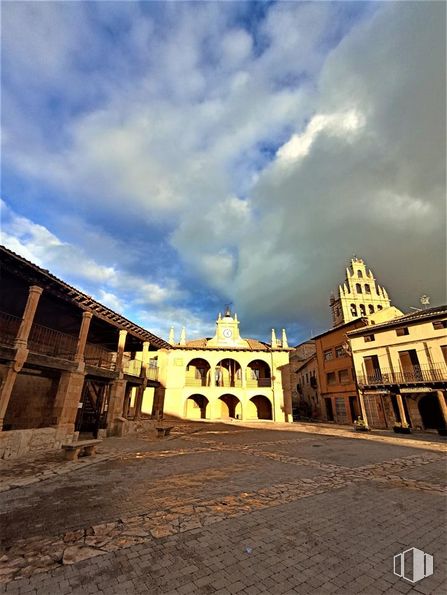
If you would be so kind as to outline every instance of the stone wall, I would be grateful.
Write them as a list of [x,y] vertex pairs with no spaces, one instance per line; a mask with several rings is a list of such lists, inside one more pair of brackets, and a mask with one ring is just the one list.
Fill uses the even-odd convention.
[[54,403],[59,380],[59,376],[46,376],[35,371],[35,372],[27,368],[26,373],[22,372],[17,375],[6,413],[4,423],[5,428],[11,430],[16,430],[46,427],[54,423],[53,416]]
[[20,430],[15,430],[0,432],[0,459],[10,459],[19,457],[29,452],[38,453],[54,450],[60,450],[62,443],[68,443],[77,439],[77,433],[67,433],[66,428],[58,427],[49,427],[45,428]]
[[128,420],[121,417],[117,419],[120,421],[117,424],[117,435],[121,436],[125,436],[137,434],[146,434],[150,433],[155,432],[155,428],[160,422],[150,419]]

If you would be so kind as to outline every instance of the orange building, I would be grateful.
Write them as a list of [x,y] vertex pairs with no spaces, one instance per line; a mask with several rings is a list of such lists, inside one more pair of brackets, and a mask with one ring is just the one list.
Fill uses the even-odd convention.
[[320,390],[321,400],[323,404],[322,418],[328,421],[333,421],[340,424],[350,424],[361,415],[353,363],[348,346],[347,333],[367,325],[367,319],[358,318],[319,335],[315,339],[318,374],[318,383]]

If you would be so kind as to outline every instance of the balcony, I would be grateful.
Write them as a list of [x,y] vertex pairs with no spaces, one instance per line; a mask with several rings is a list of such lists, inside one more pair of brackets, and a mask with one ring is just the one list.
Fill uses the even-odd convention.
[[357,377],[358,385],[364,387],[399,385],[442,383],[447,383],[447,366],[443,363],[424,366],[414,366],[410,368],[397,371],[389,369],[377,369],[372,372]]
[[248,379],[246,380],[246,384],[247,388],[269,387],[271,387],[271,378],[261,378],[257,379]]
[[[143,364],[141,360],[133,359],[127,358],[129,357],[124,357],[123,362],[123,370],[125,374],[133,376],[140,377],[141,376]],[[158,380],[158,368],[156,360],[151,359],[146,367],[146,378],[149,380]]]
[[21,318],[7,314],[3,312],[0,312],[0,344],[5,346],[12,347],[14,344],[21,322]]
[[210,386],[210,383],[208,379],[204,378],[200,378],[186,377],[185,380],[185,386],[196,387],[201,387]]

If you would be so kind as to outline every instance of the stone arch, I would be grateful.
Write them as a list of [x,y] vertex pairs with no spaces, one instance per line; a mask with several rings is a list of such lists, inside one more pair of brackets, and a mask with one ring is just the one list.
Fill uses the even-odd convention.
[[185,378],[185,386],[210,386],[211,382],[211,367],[208,361],[203,358],[195,358],[190,360],[186,367]]
[[221,404],[221,408],[220,417],[223,419],[233,418],[234,419],[242,419],[242,405],[239,399],[235,395],[229,394],[225,394],[220,396],[218,400]]
[[215,385],[221,387],[242,387],[242,369],[240,364],[235,359],[229,358],[221,359],[216,365],[215,370]]
[[443,429],[445,426],[442,413],[438,399],[437,394],[433,392],[421,396],[418,402],[418,407],[421,417],[424,429]]
[[263,395],[256,395],[250,399],[247,408],[247,418],[256,419],[263,419],[272,420],[273,418],[272,404],[269,398]]
[[195,394],[188,397],[185,402],[185,417],[189,419],[207,419],[207,407],[209,403],[208,399],[203,395],[199,394]]
[[268,363],[260,359],[256,359],[251,361],[247,366],[246,371],[246,375],[247,387],[253,386],[258,387],[271,387],[271,371],[270,367]]

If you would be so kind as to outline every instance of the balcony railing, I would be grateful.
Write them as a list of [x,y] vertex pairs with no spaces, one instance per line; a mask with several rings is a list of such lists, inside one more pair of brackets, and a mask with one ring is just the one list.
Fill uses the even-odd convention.
[[21,318],[2,312],[0,312],[0,344],[12,347],[14,343],[16,337],[21,323]]
[[85,363],[90,366],[97,367],[109,370],[114,371],[116,367],[116,353],[107,349],[102,346],[97,344],[87,343],[85,347],[84,356]]
[[[143,364],[141,360],[125,358],[123,362],[123,370],[126,374],[139,377],[141,376]],[[150,360],[146,368],[146,378],[150,380],[158,380],[158,368],[156,360]]]
[[30,352],[69,360],[73,360],[76,353],[77,341],[77,337],[37,324],[33,324],[28,339],[27,346]]
[[426,366],[415,366],[397,371],[389,369],[377,369],[365,375],[361,375],[357,378],[359,386],[368,386],[404,384],[418,384],[438,382],[447,382],[447,365],[440,363]]
[[247,388],[268,387],[272,386],[271,385],[271,378],[261,378],[257,379],[248,379],[246,380],[246,384]]
[[185,386],[210,386],[210,384],[209,379],[205,378],[200,378],[186,377],[185,380]]

